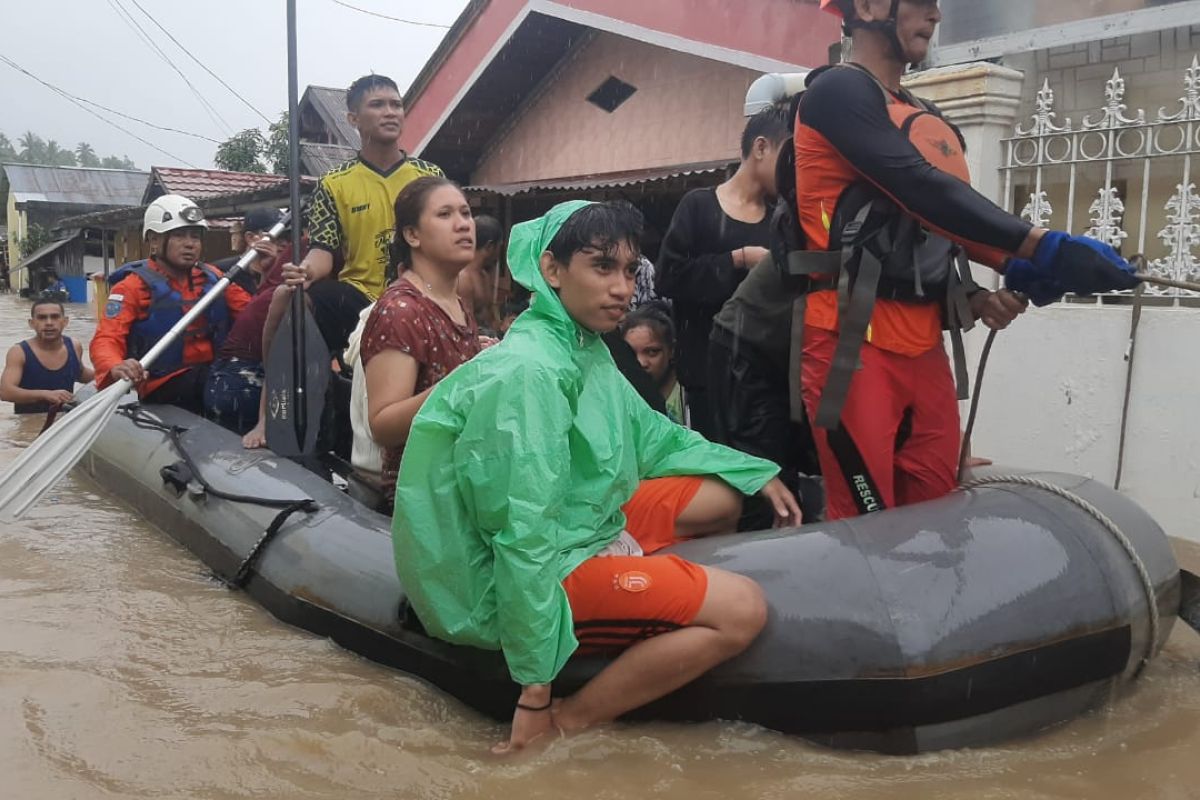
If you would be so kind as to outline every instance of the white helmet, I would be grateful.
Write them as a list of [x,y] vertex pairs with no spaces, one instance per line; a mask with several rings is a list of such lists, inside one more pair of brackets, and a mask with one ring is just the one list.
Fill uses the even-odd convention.
[[150,232],[165,234],[178,229],[192,227],[208,228],[208,224],[204,217],[204,212],[192,201],[180,195],[166,194],[153,201],[147,208],[144,215],[143,236]]

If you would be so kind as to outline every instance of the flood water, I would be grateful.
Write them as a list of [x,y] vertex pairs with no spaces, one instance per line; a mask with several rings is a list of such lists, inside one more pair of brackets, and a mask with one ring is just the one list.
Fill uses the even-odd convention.
[[[884,798],[929,800],[939,798],[1200,798],[1200,636],[1178,624],[1166,651],[1136,685],[1099,713],[1006,746],[905,758],[833,752],[745,724],[621,725],[553,743],[546,751],[514,761],[495,760],[486,751],[505,731],[428,686],[277,621],[250,601],[212,581],[198,560],[86,480],[72,475],[21,524],[0,530],[0,798],[421,798],[496,797],[556,798]],[[0,463],[7,463],[40,428],[41,419],[20,419],[0,413]],[[6,347],[24,335],[28,306],[13,295],[0,296],[0,341]],[[90,308],[72,305],[69,332],[85,339],[94,322]],[[1180,546],[1185,563],[1200,567],[1200,548]]]

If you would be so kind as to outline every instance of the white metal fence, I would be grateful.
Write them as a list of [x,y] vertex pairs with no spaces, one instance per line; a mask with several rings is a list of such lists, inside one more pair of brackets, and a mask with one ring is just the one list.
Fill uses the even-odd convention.
[[[1104,103],[1074,126],[1070,117],[1058,122],[1054,94],[1047,80],[1039,91],[1031,124],[1017,126],[1014,137],[1005,140],[1004,193],[1007,208],[1037,225],[1079,233],[1107,242],[1125,255],[1144,254],[1150,272],[1174,280],[1200,281],[1200,268],[1193,251],[1200,243],[1200,197],[1193,179],[1193,156],[1200,154],[1200,58],[1194,58],[1183,79],[1183,92],[1177,108],[1160,108],[1152,119],[1144,110],[1130,111],[1125,102],[1126,83],[1116,68],[1106,85]],[[1193,305],[1200,295],[1176,289],[1146,286],[1146,293],[1177,304]]]

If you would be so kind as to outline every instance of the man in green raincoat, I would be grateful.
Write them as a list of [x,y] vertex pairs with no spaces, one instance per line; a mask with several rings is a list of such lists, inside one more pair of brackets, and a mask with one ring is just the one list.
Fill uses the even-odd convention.
[[[672,691],[747,648],[766,622],[766,608],[760,587],[749,578],[653,552],[681,538],[735,530],[743,494],[763,493],[776,510],[778,524],[799,524],[801,512],[771,463],[716,445],[651,410],[618,371],[599,334],[616,329],[633,298],[642,218],[629,204],[574,202],[557,205],[545,217],[513,227],[508,258],[513,277],[533,293],[532,303],[501,342],[460,367],[436,386],[414,422],[398,477],[393,536],[398,571],[413,608],[431,635],[455,643],[503,651],[513,680],[522,687],[509,738],[496,752],[519,748],[556,726],[567,732],[608,721]],[[592,652],[617,650],[621,654],[576,694],[552,703],[551,682],[579,647]]]

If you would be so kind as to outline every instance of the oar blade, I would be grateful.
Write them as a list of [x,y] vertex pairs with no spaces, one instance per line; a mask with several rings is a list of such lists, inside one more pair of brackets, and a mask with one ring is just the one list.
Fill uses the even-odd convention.
[[[315,451],[330,377],[331,357],[315,320],[306,306],[302,306],[305,317],[302,327],[304,336],[302,343],[297,343],[292,334],[295,329],[294,306],[289,306],[280,324],[266,361],[264,391],[268,392],[267,403],[266,435],[268,447],[279,456],[290,457],[312,455]],[[306,424],[300,426],[301,413]]]
[[130,387],[130,382],[122,380],[93,396],[70,412],[55,425],[40,436],[23,451],[19,457],[0,474],[0,521],[11,522],[19,519],[79,461],[98,437]]

